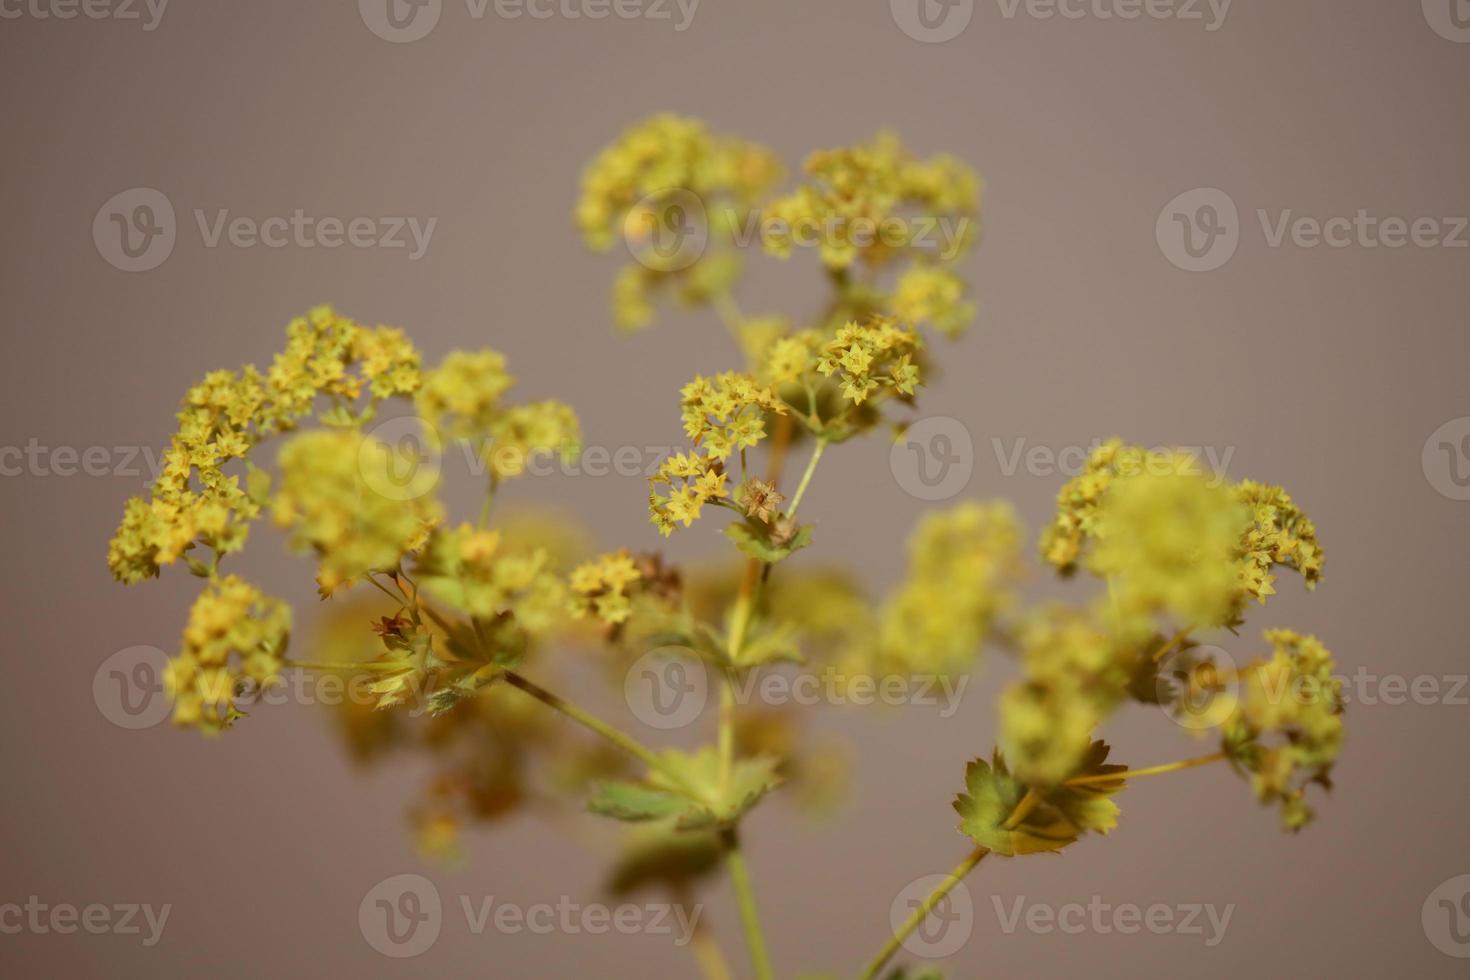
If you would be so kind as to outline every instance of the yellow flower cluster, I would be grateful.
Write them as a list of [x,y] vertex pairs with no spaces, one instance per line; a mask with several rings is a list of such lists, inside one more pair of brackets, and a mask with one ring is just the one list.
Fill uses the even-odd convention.
[[506,358],[499,351],[484,349],[479,351],[455,351],[446,356],[439,366],[426,373],[415,400],[417,412],[433,429],[431,433],[462,439],[482,437],[489,432],[501,414],[500,399],[516,382],[508,371]]
[[[380,399],[411,394],[419,384],[419,355],[399,330],[386,327],[368,328],[338,314],[329,307],[319,307],[287,326],[287,344],[264,375],[249,364],[240,371],[214,371],[187,392],[178,416],[178,429],[163,457],[163,467],[149,499],[133,498],[127,503],[122,523],[109,548],[109,566],[115,578],[130,583],[154,576],[198,543],[222,554],[243,548],[247,522],[259,514],[265,475],[250,471],[257,485],[241,488],[238,476],[225,474],[225,464],[242,459],[265,437],[290,428],[312,411],[320,395],[332,400],[322,420],[344,425],[372,416]],[[349,408],[367,389],[367,402],[357,414]]]
[[1330,788],[1330,771],[1342,747],[1344,703],[1341,680],[1335,677],[1333,656],[1317,638],[1287,630],[1270,630],[1265,638],[1274,648],[1273,656],[1242,669],[1238,708],[1222,729],[1225,749],[1237,766],[1249,773],[1256,796],[1263,803],[1279,802],[1286,829],[1298,830],[1312,820],[1313,811],[1304,801],[1306,786],[1315,783]]
[[583,172],[580,198],[575,211],[576,222],[590,248],[604,252],[612,246],[628,219],[635,219],[634,208],[647,197],[683,190],[697,196],[707,207],[719,199],[748,205],[780,180],[783,171],[778,159],[765,147],[736,138],[711,134],[700,120],[661,113],[628,128],[616,141],[602,149]]
[[965,297],[966,284],[948,268],[925,263],[907,268],[898,279],[888,306],[894,317],[901,322],[915,325],[926,323],[951,338],[959,337],[969,326],[975,315],[975,305]]
[[[762,240],[768,253],[789,256],[798,228],[818,229],[821,259],[828,268],[846,270],[859,258],[876,267],[906,252],[920,233],[933,230],[934,223],[944,218],[963,223],[956,249],[963,249],[973,236],[972,220],[979,206],[980,180],[971,169],[948,155],[921,161],[905,148],[895,134],[884,132],[868,143],[811,154],[803,168],[812,181],[770,204]],[[904,212],[918,211],[926,221],[904,220]]]
[[298,550],[315,550],[320,562],[318,581],[325,594],[375,571],[396,568],[403,556],[422,547],[433,525],[442,518],[442,509],[432,493],[438,475],[399,449],[354,430],[318,430],[297,435],[284,446],[278,459],[283,481],[271,508],[276,525],[291,529],[291,542]]
[[968,502],[924,517],[910,537],[908,575],[882,605],[878,630],[879,660],[885,669],[944,674],[968,667],[977,655],[996,617],[1014,603],[1014,588],[1021,573],[1021,528],[1009,504]]
[[233,701],[247,683],[258,691],[277,681],[281,672],[291,625],[291,612],[287,604],[263,595],[255,586],[232,576],[210,583],[193,604],[183,636],[183,649],[168,664],[163,677],[166,694],[173,700],[173,722],[211,734],[229,727],[241,713]]
[[502,405],[501,398],[514,383],[502,354],[488,349],[476,352],[457,352],[449,354],[438,368],[426,373],[416,400],[417,411],[429,426],[429,438],[437,440],[443,437],[484,441],[482,450],[495,478],[508,478],[524,473],[532,456],[555,452],[572,459],[580,449],[581,429],[575,412],[561,401],[549,400],[514,406]]
[[[656,296],[673,288],[686,306],[701,305],[729,292],[741,273],[740,257],[726,247],[758,198],[782,179],[782,165],[768,149],[740,139],[711,134],[699,120],[661,114],[633,126],[600,152],[585,170],[575,218],[588,246],[597,251],[607,251],[621,234],[639,260],[623,266],[614,279],[611,304],[616,325],[626,331],[641,329],[652,323]],[[673,246],[653,237],[672,227],[680,230]]]
[[1138,662],[1137,648],[1122,639],[1101,610],[1082,610],[1051,604],[1029,615],[1016,632],[1024,678],[1008,688],[1000,697],[1000,745],[1017,778],[1028,785],[1046,787],[1057,785],[1076,772],[1089,752],[1096,728],[1124,699]]
[[1234,613],[1239,579],[1235,558],[1247,516],[1228,490],[1186,470],[1188,456],[1169,461],[1164,471],[1142,473],[1114,481],[1095,528],[1095,542],[1088,559],[1089,569],[1112,585],[1115,597],[1124,608],[1167,612],[1186,625],[1216,626],[1229,620]]
[[889,389],[901,396],[912,397],[921,381],[919,368],[914,362],[914,355],[922,346],[921,337],[911,329],[899,327],[886,318],[876,318],[863,325],[850,322],[838,330],[836,337],[822,348],[815,365],[820,374],[838,383],[842,396],[859,406],[880,388]]
[[1274,564],[1292,568],[1301,574],[1307,590],[1315,589],[1322,576],[1324,557],[1318,541],[1315,526],[1282,488],[1246,480],[1235,486],[1235,498],[1250,510],[1253,520],[1242,542],[1241,585],[1245,594],[1261,602],[1274,593],[1274,576],[1269,573]]
[[628,590],[643,577],[629,551],[625,550],[604,554],[577,566],[571,573],[570,586],[573,596],[573,613],[579,618],[594,616],[608,625],[617,625],[625,622],[633,612]]
[[[687,527],[700,516],[704,503],[730,495],[724,463],[734,453],[756,446],[765,436],[765,414],[786,414],[787,410],[771,388],[745,373],[726,372],[711,378],[698,376],[681,390],[681,414],[685,431],[696,447],[692,452],[672,454],[650,480],[650,520],[667,536],[678,523]],[[667,495],[659,492],[661,485],[669,488]]]
[[1148,608],[1170,612],[1189,625],[1211,626],[1237,623],[1250,599],[1262,601],[1274,591],[1273,565],[1297,568],[1310,590],[1321,578],[1323,558],[1313,525],[1281,488],[1249,482],[1219,487],[1202,475],[1197,459],[1187,454],[1130,448],[1115,438],[1098,448],[1088,460],[1083,472],[1064,486],[1058,497],[1057,517],[1042,535],[1042,551],[1049,563],[1070,574],[1085,557],[1087,567],[1122,588],[1122,598],[1135,600]]
[[567,603],[566,588],[552,566],[551,555],[543,548],[509,548],[503,544],[500,532],[462,524],[452,529],[438,528],[415,566],[415,577],[425,591],[452,608],[475,617],[488,618],[510,612],[518,626],[532,634],[541,635],[553,629],[561,619]]

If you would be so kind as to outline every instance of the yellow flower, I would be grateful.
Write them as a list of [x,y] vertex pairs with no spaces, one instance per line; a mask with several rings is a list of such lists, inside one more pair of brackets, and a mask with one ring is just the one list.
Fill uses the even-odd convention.
[[[313,550],[320,560],[319,582],[326,592],[376,571],[395,568],[404,556],[422,546],[432,525],[442,517],[442,509],[432,495],[437,474],[401,457],[400,451],[354,430],[326,430],[299,434],[284,446],[279,458],[283,482],[272,506],[276,525],[290,529],[294,547]],[[408,478],[390,480],[384,475],[406,473]]]
[[169,662],[163,677],[166,693],[174,702],[174,723],[212,734],[230,726],[241,713],[233,703],[247,683],[258,691],[279,681],[291,625],[291,611],[285,604],[262,594],[256,587],[232,575],[207,586],[194,603],[184,632],[182,651]]

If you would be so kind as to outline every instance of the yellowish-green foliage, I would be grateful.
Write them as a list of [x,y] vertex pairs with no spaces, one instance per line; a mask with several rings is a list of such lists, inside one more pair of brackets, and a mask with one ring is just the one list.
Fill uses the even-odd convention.
[[[1295,569],[1310,590],[1323,576],[1316,527],[1280,487],[1204,474],[1193,455],[1106,442],[1062,489],[1040,545],[1047,564],[1091,588],[1076,602],[1027,603],[1021,523],[1008,503],[963,501],[924,514],[909,539],[906,569],[880,599],[855,572],[786,560],[814,543],[821,518],[820,460],[857,435],[907,426],[934,371],[933,334],[958,337],[975,309],[956,264],[977,235],[980,180],[950,157],[918,158],[892,135],[811,155],[796,188],[774,194],[783,170],[769,150],[666,114],[631,127],[586,168],[575,223],[590,247],[605,252],[620,235],[640,258],[615,276],[614,320],[622,327],[646,326],[662,293],[717,314],[742,364],[686,383],[678,401],[687,447],[664,458],[649,481],[649,515],[660,536],[724,508],[728,562],[686,574],[653,551],[593,551],[570,520],[508,518],[492,506],[503,480],[529,474],[534,456],[580,450],[578,416],[562,401],[507,402],[514,379],[497,351],[453,352],[429,372],[399,329],[363,326],[322,306],[288,325],[285,348],[266,370],[214,371],[186,393],[160,476],[147,496],[128,500],[107,557],[113,575],[131,584],[180,562],[205,582],[164,679],[178,724],[217,733],[241,716],[241,693],[279,683],[285,670],[317,671],[351,684],[336,724],[354,757],[366,764],[405,750],[430,757],[434,774],[408,813],[421,851],[454,859],[463,827],[576,795],[594,812],[635,826],[610,881],[618,891],[664,886],[681,901],[724,859],[731,868],[758,980],[771,980],[740,845],[744,816],[779,788],[815,809],[831,806],[844,781],[847,755],[804,724],[800,704],[743,704],[738,696],[782,675],[830,679],[833,698],[895,682],[916,694],[967,676],[988,646],[1014,654],[1019,674],[999,695],[996,750],[968,767],[956,810],[973,849],[960,874],[984,857],[1056,851],[1119,822],[1117,797],[1132,779],[1225,760],[1294,831],[1312,819],[1307,788],[1326,787],[1343,741],[1343,698],[1330,653],[1316,638],[1276,628],[1265,634],[1273,652],[1238,669],[1204,641],[1274,593],[1277,568]],[[675,661],[668,680],[686,694],[704,671],[709,707],[691,722],[709,734],[686,749],[656,749],[547,689],[569,671],[606,680],[631,702],[654,654]],[[296,551],[312,555],[327,612],[310,660],[288,659],[291,608],[219,567],[246,544],[248,524],[268,511]],[[781,256],[806,243],[793,230],[815,226],[826,301],[803,315],[742,313],[734,295],[742,267],[740,232],[750,218],[766,251]],[[455,439],[476,445],[489,479],[477,522],[450,521],[437,495],[440,466],[369,428],[389,398],[418,414],[430,452]],[[1131,703],[1219,739],[1216,754],[1140,769],[1110,763],[1099,729]],[[692,255],[639,250],[693,210],[704,224]],[[949,228],[946,249],[918,234],[929,222]],[[280,434],[274,473],[256,448]],[[1215,698],[1216,711],[1189,713],[1199,696]],[[867,971],[877,977],[903,931]],[[856,234],[866,224],[888,230],[872,240]]]

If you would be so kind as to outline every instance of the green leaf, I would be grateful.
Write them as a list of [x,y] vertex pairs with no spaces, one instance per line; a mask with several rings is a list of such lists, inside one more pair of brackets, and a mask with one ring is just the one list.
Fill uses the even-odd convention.
[[664,821],[646,824],[629,830],[629,839],[608,880],[607,889],[615,895],[624,895],[649,886],[683,887],[720,868],[721,848],[717,834],[679,831],[671,823]]
[[658,819],[679,814],[687,808],[688,801],[673,793],[638,784],[625,782],[607,782],[599,785],[588,805],[590,811],[621,820],[634,822]]
[[[1064,817],[1081,831],[1092,831],[1106,834],[1118,825],[1119,806],[1110,798],[1125,786],[1125,779],[1121,778],[1078,786],[1062,786],[1046,794],[1046,802],[1057,809]],[[1126,766],[1104,764],[1111,748],[1100,740],[1094,741],[1082,766],[1072,777],[1096,777],[1125,772]]]
[[735,661],[737,667],[751,667],[776,661],[799,663],[803,660],[797,641],[798,633],[795,627],[788,623],[781,623],[771,628],[757,632],[745,640]]
[[812,534],[810,525],[801,526],[785,542],[778,542],[771,526],[752,521],[728,525],[724,531],[725,536],[734,542],[742,553],[767,563],[779,562],[810,543]]
[[[1011,776],[999,752],[995,753],[992,766],[975,759],[966,770],[967,793],[958,797],[953,805],[962,818],[960,829],[977,843],[998,854],[1009,856],[1060,850],[1074,842],[1087,830],[1106,833],[1117,825],[1118,806],[1109,798],[1125,785],[1122,778],[1080,786],[1060,786],[1050,789],[1038,789],[1042,799],[1021,821],[1010,827],[1014,814],[1026,796],[1029,788]],[[1081,767],[1070,778],[1103,776],[1123,771],[1126,767],[1104,764],[1110,749],[1104,742],[1094,741]]]
[[719,755],[713,746],[706,746],[693,753],[671,750],[661,753],[662,767],[651,771],[645,783],[610,782],[601,785],[589,804],[591,811],[626,821],[643,821],[669,817],[678,830],[703,830],[731,825],[780,783],[776,770],[780,761],[764,755],[735,760],[727,785],[722,785]]

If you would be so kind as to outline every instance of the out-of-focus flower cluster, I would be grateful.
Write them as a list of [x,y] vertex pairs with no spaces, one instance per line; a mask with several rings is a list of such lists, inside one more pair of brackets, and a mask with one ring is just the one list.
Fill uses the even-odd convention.
[[1275,591],[1273,566],[1296,568],[1310,591],[1322,577],[1323,557],[1314,526],[1281,488],[1248,481],[1229,486],[1202,474],[1198,460],[1190,454],[1131,448],[1115,438],[1098,448],[1087,461],[1083,472],[1063,487],[1058,497],[1058,515],[1043,535],[1042,550],[1047,560],[1067,575],[1082,565],[1112,583],[1121,602],[1172,614],[1184,625],[1204,627],[1239,623],[1250,600],[1262,602]]
[[429,439],[452,438],[476,442],[495,479],[523,475],[532,457],[544,453],[557,453],[565,459],[574,459],[581,445],[580,423],[573,409],[558,400],[546,400],[520,405],[506,405],[500,400],[514,383],[502,354],[488,349],[475,352],[453,352],[436,368],[426,373],[416,400],[417,410],[429,427]]
[[[981,184],[974,171],[953,157],[941,155],[925,161],[914,156],[892,132],[883,132],[867,143],[812,153],[803,168],[810,180],[788,195],[777,199],[767,208],[768,219],[779,221],[782,228],[817,227],[823,230],[820,252],[824,265],[842,271],[860,261],[874,267],[894,261],[912,247],[914,240],[941,218],[972,219],[978,213]],[[768,234],[765,238],[766,249],[774,255],[788,256],[794,243],[792,235]],[[853,233],[856,229],[886,228],[894,230],[871,240]],[[975,231],[967,220],[961,239],[952,244],[961,249],[968,247]]]
[[1014,511],[1007,503],[969,503],[924,516],[914,531],[908,545],[909,562],[907,576],[880,609],[876,667],[884,672],[937,675],[963,671],[972,664],[996,619],[1012,608],[1021,571],[1022,533]]
[[[319,561],[318,582],[327,595],[375,571],[396,567],[406,555],[422,547],[443,511],[431,493],[436,476],[430,469],[419,467],[416,459],[403,459],[403,451],[355,430],[321,430],[299,434],[288,442],[279,455],[281,484],[271,506],[276,525],[289,530],[291,543],[300,550],[315,552]],[[412,477],[388,490],[378,480],[391,473],[412,473]]]

